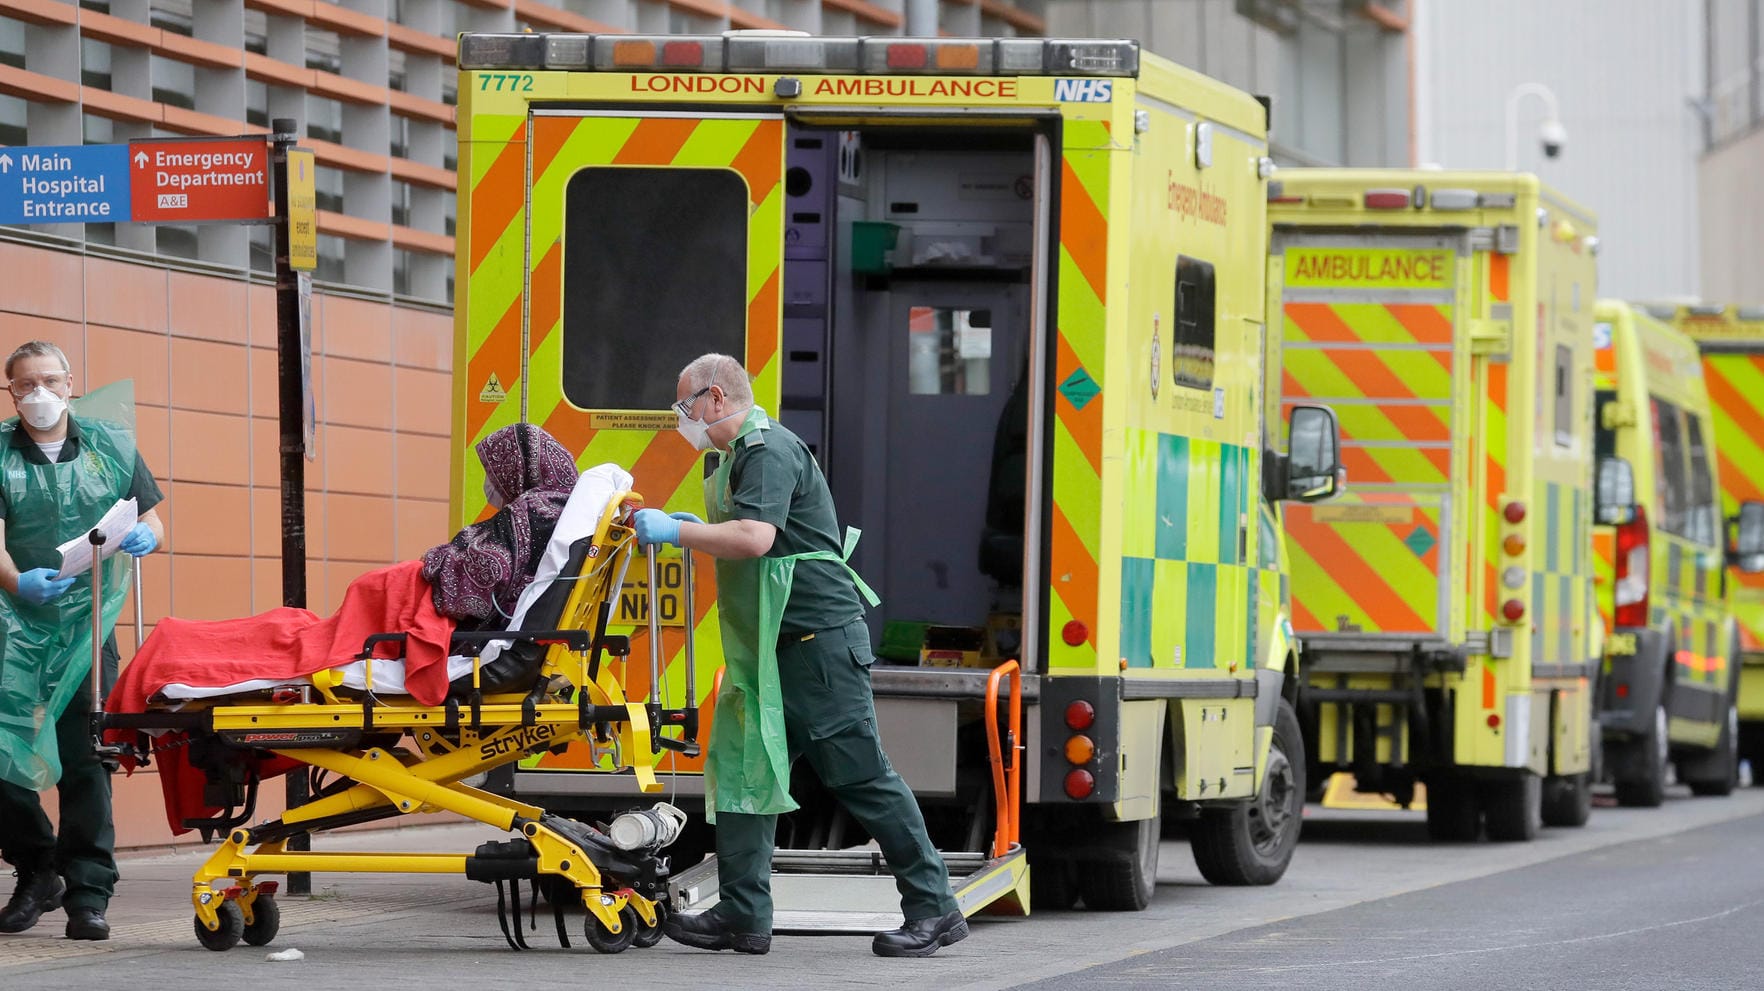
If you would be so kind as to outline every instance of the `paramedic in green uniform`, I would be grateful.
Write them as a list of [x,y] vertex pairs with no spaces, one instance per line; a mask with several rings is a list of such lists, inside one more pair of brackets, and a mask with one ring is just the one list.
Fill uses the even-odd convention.
[[[133,444],[131,383],[120,383],[99,391],[113,395],[123,389],[131,398],[119,408],[131,422],[89,415],[85,410],[104,407],[105,400],[89,393],[78,415],[69,410],[73,375],[64,353],[52,343],[31,340],[8,357],[4,371],[20,417],[0,423],[0,610],[7,627],[0,681],[0,855],[17,869],[17,884],[0,916],[0,933],[18,933],[34,927],[43,913],[64,906],[68,939],[107,940],[111,930],[104,916],[117,879],[110,774],[95,754],[90,730],[91,678],[102,676],[106,689],[115,677],[119,654],[112,636],[102,644],[103,672],[90,672],[92,623],[90,575],[58,579],[58,544],[81,535],[121,498],[135,497],[139,522],[122,539],[119,550],[137,558],[156,549],[165,535],[154,508],[162,494]],[[128,559],[119,553],[103,565],[106,625],[113,622],[128,588]],[[60,796],[59,836],[44,813],[37,792],[56,783]]]
[[883,956],[928,956],[968,935],[967,924],[953,897],[946,868],[929,839],[917,801],[881,750],[868,672],[873,659],[860,591],[874,604],[874,597],[846,564],[856,534],[842,542],[827,482],[805,443],[754,405],[748,372],[731,356],[708,354],[687,365],[677,383],[679,431],[698,450],[716,449],[721,455],[716,473],[706,484],[707,523],[687,514],[645,509],[635,519],[639,543],[678,545],[716,558],[725,670],[706,753],[707,815],[715,824],[721,898],[711,911],[666,920],[666,933],[676,941],[699,948],[764,954],[769,949],[772,920],[770,881],[777,815],[797,808],[789,795],[789,765],[805,755],[825,785],[879,844],[900,890],[905,926],[875,936],[872,950]]

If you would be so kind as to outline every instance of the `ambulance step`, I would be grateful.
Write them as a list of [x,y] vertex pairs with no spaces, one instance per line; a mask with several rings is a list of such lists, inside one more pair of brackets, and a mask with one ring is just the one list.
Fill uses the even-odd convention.
[[[775,853],[771,883],[774,906],[774,932],[788,934],[870,934],[898,927],[902,923],[898,891],[879,850],[861,848],[845,850],[780,850]],[[1020,847],[1000,859],[969,852],[941,854],[949,869],[956,901],[965,914],[972,915],[995,903],[1027,915],[1027,862]],[[668,881],[677,911],[701,911],[717,904],[719,890],[716,861],[714,855]]]

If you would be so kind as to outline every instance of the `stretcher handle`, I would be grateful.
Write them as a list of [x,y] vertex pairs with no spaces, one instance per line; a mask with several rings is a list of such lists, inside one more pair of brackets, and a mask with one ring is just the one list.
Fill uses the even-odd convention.
[[661,635],[659,615],[658,548],[657,544],[647,544],[645,548],[648,589],[648,607],[647,611],[649,668],[649,697],[654,707],[659,707],[661,697],[659,692],[661,664]]
[[[683,603],[685,623],[684,636],[685,689],[684,708],[691,714],[692,724],[697,725],[695,716],[698,703],[696,688],[695,633],[696,614],[694,600],[695,583],[694,578],[693,551],[683,548]],[[690,728],[686,734],[689,739],[695,734]]]
[[106,535],[98,528],[93,528],[88,535],[88,540],[92,547],[91,561],[92,589],[92,666],[91,671],[92,697],[91,714],[95,739],[101,729],[104,710],[104,702],[102,686],[102,656],[103,630],[101,550],[106,541]]
[[144,639],[144,628],[142,594],[142,568],[140,560],[136,559],[133,563],[132,571],[134,612],[136,637],[135,642],[135,651],[139,653]]

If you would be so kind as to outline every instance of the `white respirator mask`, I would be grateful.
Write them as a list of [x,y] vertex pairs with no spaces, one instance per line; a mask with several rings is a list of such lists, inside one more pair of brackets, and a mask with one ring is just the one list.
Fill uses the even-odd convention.
[[53,428],[60,420],[67,407],[66,401],[42,386],[38,386],[27,396],[18,400],[20,414],[24,421],[34,428],[41,430]]
[[745,415],[746,410],[731,413],[714,421],[693,420],[677,412],[677,432],[697,451],[706,451],[714,446],[709,434],[710,429],[715,425],[737,416]]

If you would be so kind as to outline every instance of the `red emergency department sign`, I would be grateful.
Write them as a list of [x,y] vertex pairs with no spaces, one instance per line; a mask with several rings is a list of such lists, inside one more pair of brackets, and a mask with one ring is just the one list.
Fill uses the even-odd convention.
[[138,222],[266,221],[271,217],[268,142],[263,136],[206,140],[142,140],[129,143],[129,153],[132,221]]

